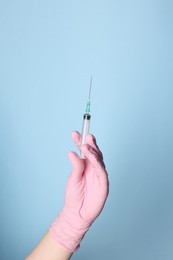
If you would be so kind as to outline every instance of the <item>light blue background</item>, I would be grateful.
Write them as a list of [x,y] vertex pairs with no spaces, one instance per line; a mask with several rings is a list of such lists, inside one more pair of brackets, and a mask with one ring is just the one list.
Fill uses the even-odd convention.
[[76,149],[70,138],[71,130],[81,130],[82,118],[89,87],[90,75],[93,74],[92,109],[92,117],[91,132],[96,136],[99,145],[104,154],[110,181],[110,191],[109,198],[103,212],[93,225],[82,243],[81,248],[72,258],[78,260],[98,259],[103,260],[173,260],[173,115],[173,4],[172,0],[120,1],[69,1],[8,0],[0,2],[0,260],[16,260],[23,259],[39,240],[62,208],[66,181],[71,169],[67,155],[69,150]]

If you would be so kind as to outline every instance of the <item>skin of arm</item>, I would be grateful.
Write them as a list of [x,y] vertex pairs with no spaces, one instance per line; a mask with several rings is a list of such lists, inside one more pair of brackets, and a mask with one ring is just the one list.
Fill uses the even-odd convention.
[[[75,152],[70,152],[69,156],[72,166],[72,171],[67,183],[65,196],[64,207],[61,212],[60,215],[53,224],[53,228],[48,230],[34,250],[24,259],[26,260],[69,260],[75,250],[79,248],[80,242],[91,225],[101,212],[107,199],[109,187],[108,178],[102,154],[96,143],[95,137],[92,135],[88,135],[86,139],[86,144],[81,146],[81,135],[76,131],[72,133],[73,141],[85,157],[85,159],[81,159]],[[64,233],[61,232],[62,224],[63,222],[63,227],[67,236],[64,237]],[[87,227],[83,229],[83,224],[87,223]],[[70,227],[68,224],[70,216]],[[83,233],[79,233],[82,228]],[[74,247],[70,246],[74,244]],[[75,217],[73,221],[73,216]]]
[[49,230],[44,236],[40,242],[36,247],[25,259],[26,260],[68,260],[71,258],[72,254],[71,252],[67,251],[64,247],[57,243],[56,243],[51,234]]

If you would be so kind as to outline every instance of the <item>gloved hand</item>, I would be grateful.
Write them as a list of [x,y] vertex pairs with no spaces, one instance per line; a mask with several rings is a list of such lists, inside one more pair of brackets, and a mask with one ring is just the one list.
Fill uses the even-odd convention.
[[68,251],[73,252],[78,248],[83,237],[93,222],[99,215],[103,208],[108,195],[108,190],[109,186],[108,181],[108,176],[103,162],[103,158],[102,154],[97,145],[94,136],[90,135],[87,135],[85,145],[80,145],[81,141],[81,135],[77,132],[72,132],[72,138],[74,142],[80,150],[86,159],[82,159],[74,152],[69,152],[69,158],[71,162],[72,166],[72,171],[67,184],[66,189],[64,206],[61,212],[57,218],[52,224],[50,228],[50,231],[56,241],[67,249]]

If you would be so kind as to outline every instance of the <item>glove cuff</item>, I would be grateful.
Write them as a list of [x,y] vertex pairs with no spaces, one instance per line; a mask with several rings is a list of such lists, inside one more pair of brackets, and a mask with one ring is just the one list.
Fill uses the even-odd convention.
[[64,247],[70,252],[74,252],[75,251],[80,247],[80,243],[86,233],[91,225],[91,224],[85,221],[79,216],[74,215],[73,213],[63,209],[56,219],[55,220],[51,225],[49,229],[55,241],[60,244]]

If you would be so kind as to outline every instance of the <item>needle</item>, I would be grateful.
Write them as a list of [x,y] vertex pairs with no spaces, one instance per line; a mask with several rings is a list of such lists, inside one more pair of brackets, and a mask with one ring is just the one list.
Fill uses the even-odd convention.
[[91,75],[90,83],[89,96],[88,100],[90,100],[91,93],[92,81],[92,77]]
[[92,77],[91,75],[90,84],[89,93],[88,102],[87,100],[86,108],[85,112],[89,114],[90,112],[90,101],[91,93],[92,81]]

